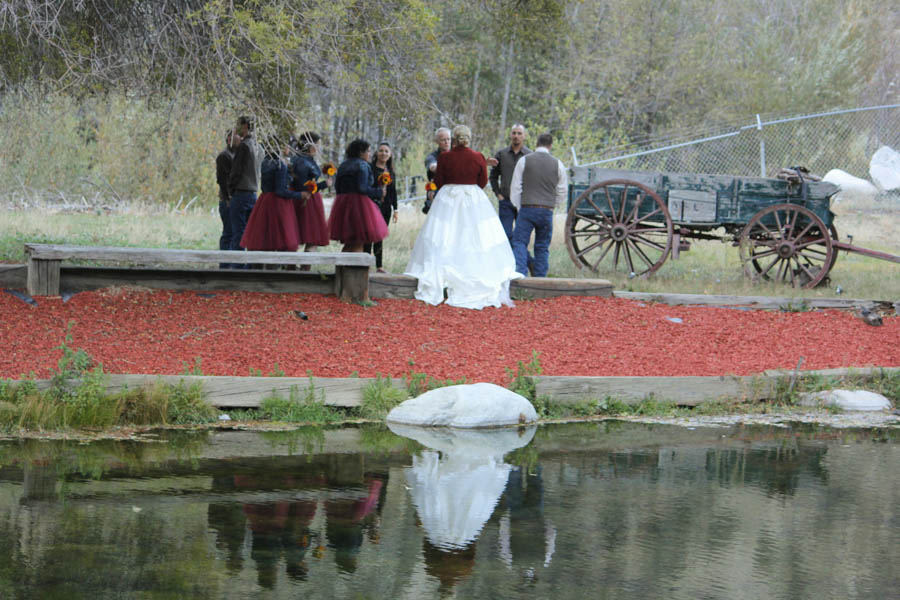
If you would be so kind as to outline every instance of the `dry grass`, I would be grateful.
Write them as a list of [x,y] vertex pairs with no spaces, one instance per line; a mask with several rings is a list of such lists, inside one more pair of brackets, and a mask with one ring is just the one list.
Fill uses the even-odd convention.
[[[607,278],[620,290],[654,292],[805,297],[831,297],[839,285],[845,297],[890,300],[900,299],[900,264],[842,252],[831,272],[829,285],[812,290],[796,290],[784,285],[752,282],[743,275],[737,247],[717,241],[693,242],[691,251],[682,254],[679,260],[669,259],[653,277],[632,279],[606,270],[596,274],[580,270],[571,260],[565,245],[564,233],[565,213],[561,208],[556,215],[550,262],[550,276],[578,278]],[[210,210],[167,211],[134,204],[114,213],[96,212],[54,212],[45,210],[5,211],[0,214],[0,261],[19,262],[23,261],[22,245],[26,240],[98,245],[186,248],[216,248],[221,226],[218,213]],[[836,227],[843,242],[852,234],[854,245],[900,255],[900,204],[895,200],[845,200],[835,202]],[[402,273],[425,217],[416,205],[401,206],[398,223],[390,225],[390,236],[384,242],[385,268],[391,272]],[[339,252],[340,244],[333,242],[327,249]]]

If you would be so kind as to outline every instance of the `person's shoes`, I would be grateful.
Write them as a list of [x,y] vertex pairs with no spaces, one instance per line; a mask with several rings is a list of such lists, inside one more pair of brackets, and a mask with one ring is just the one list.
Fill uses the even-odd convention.
[[383,268],[377,268],[376,271],[378,273],[387,273],[387,271]]

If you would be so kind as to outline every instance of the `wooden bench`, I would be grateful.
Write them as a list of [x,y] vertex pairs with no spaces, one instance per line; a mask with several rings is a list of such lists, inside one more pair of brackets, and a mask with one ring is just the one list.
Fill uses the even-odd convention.
[[26,243],[27,267],[26,284],[28,293],[33,296],[48,295],[59,295],[60,271],[60,261],[73,259],[120,262],[147,265],[182,263],[191,263],[271,265],[335,265],[335,293],[340,299],[357,302],[365,302],[369,300],[368,294],[369,268],[374,265],[374,256],[364,253],[324,252],[291,252],[192,250],[152,248],[104,247]]

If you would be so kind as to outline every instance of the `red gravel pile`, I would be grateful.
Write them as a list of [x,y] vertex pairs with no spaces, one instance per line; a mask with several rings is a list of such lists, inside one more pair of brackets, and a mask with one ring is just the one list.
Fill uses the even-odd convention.
[[181,374],[199,358],[203,374],[247,376],[252,368],[268,373],[277,365],[289,376],[348,377],[354,372],[363,377],[381,375],[400,376],[412,371],[437,377],[506,383],[505,368],[530,359],[533,349],[539,352],[545,375],[633,376],[751,374],[777,368],[794,368],[802,356],[804,369],[862,366],[900,366],[900,317],[887,317],[882,327],[869,326],[851,314],[835,311],[788,313],[701,307],[675,307],[617,299],[570,297],[519,302],[517,307],[474,311],[444,306],[434,307],[413,300],[379,300],[377,306],[365,308],[320,295],[223,292],[213,293],[138,291],[81,292],[65,303],[59,298],[39,298],[37,307],[0,292],[0,377],[15,378],[31,371],[44,378],[58,361],[68,322],[73,321],[71,346],[85,349],[111,373]]

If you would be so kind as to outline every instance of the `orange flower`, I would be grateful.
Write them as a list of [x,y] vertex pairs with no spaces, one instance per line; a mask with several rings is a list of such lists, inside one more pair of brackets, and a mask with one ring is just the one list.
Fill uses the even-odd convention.
[[436,189],[436,185],[434,182],[430,181],[425,184],[425,190],[428,191],[435,191]]
[[327,177],[333,177],[336,173],[336,168],[332,163],[328,163],[323,166],[322,171]]
[[378,178],[378,183],[381,185],[390,185],[392,181],[391,175],[388,171],[384,171]]
[[304,185],[305,190],[311,194],[315,194],[318,191],[317,184],[314,180],[308,180]]

